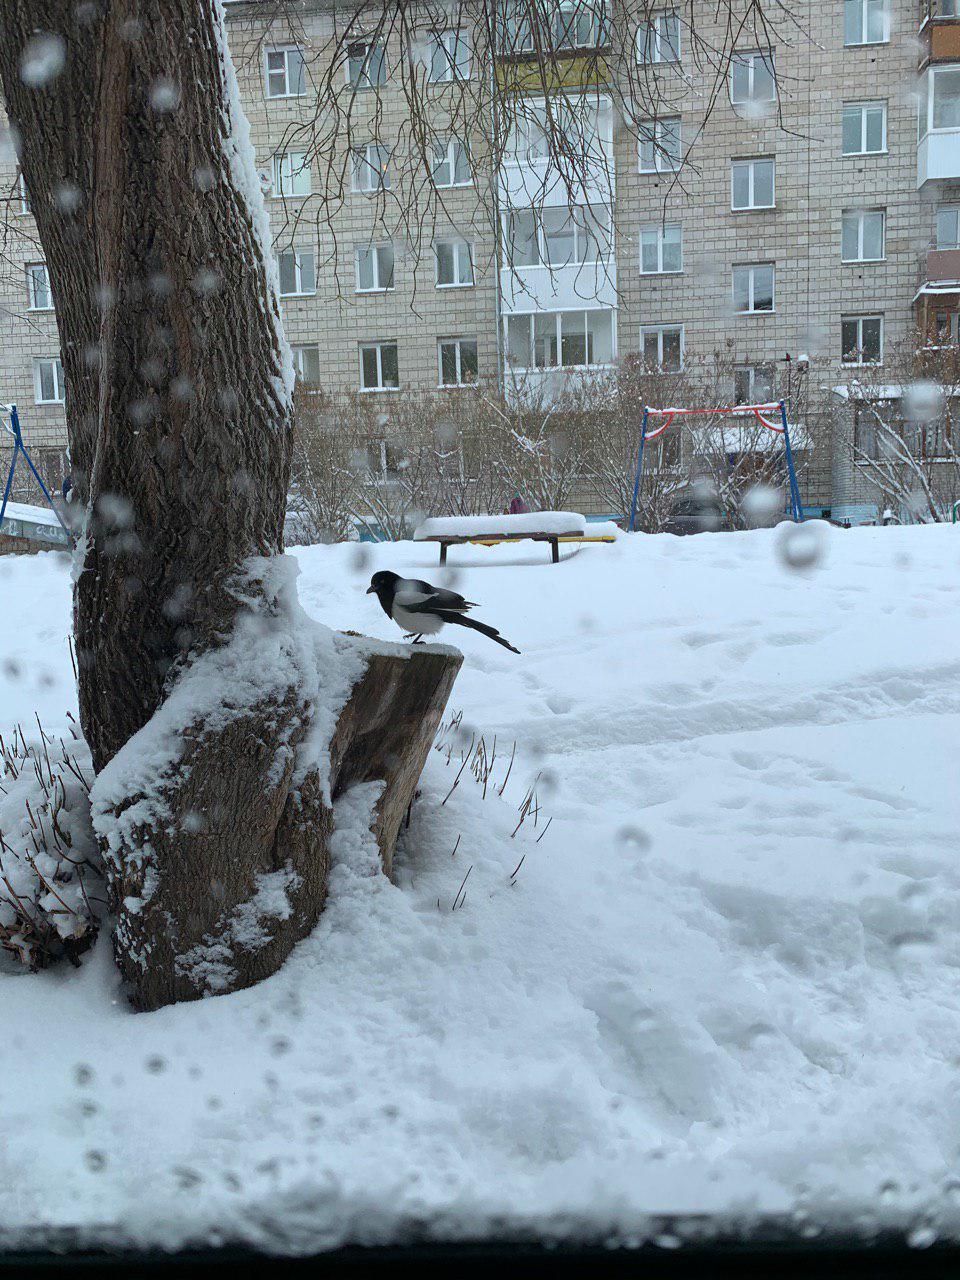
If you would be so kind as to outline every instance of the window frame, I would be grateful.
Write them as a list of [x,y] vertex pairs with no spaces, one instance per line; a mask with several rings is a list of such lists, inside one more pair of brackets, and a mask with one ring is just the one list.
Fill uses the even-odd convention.
[[[615,309],[605,308],[568,308],[555,311],[521,312],[509,313],[503,316],[504,357],[507,368],[526,373],[534,371],[551,370],[599,369],[612,367],[616,360],[616,340]],[[563,334],[562,316],[582,316],[585,350],[589,341],[589,334],[587,316],[591,314],[601,314],[609,317],[610,329],[610,357],[608,361],[577,364],[563,364]],[[536,318],[554,317],[554,339],[559,362],[552,364],[536,364]],[[528,321],[530,365],[512,366],[509,357],[509,322],[524,319]]]
[[[770,315],[776,313],[776,264],[772,262],[758,262],[756,263],[733,263],[731,274],[732,296],[735,315]],[[769,268],[771,272],[771,308],[758,308],[752,305],[745,309],[740,310],[737,306],[736,272],[741,271],[750,271],[748,294],[751,305],[754,301],[756,293],[755,284],[755,272],[760,268],[765,269]]]
[[[312,195],[312,167],[308,158],[309,153],[305,151],[274,152],[272,159],[272,185],[271,198],[280,200],[297,199],[304,199]],[[298,175],[306,174],[306,191],[283,190],[284,171],[291,179],[294,171],[290,160],[297,155],[303,162],[296,171]]]
[[[54,306],[48,266],[45,262],[27,262],[24,266],[27,284],[28,310],[34,312],[50,312],[54,310]],[[38,305],[37,300],[38,294],[34,274],[37,270],[41,270],[43,274],[45,295],[47,300],[44,305]]]
[[[503,268],[511,271],[579,269],[608,261],[612,250],[612,220],[610,203],[598,202],[593,204],[558,205],[554,206],[519,206],[505,211],[502,216],[504,256]],[[544,227],[543,216],[547,209],[561,209],[566,211],[574,227],[574,250],[572,260],[563,264],[550,263],[547,248],[548,235]],[[518,263],[513,260],[514,237],[512,220],[521,214],[533,217],[537,262]],[[597,244],[598,252],[596,257],[580,257],[582,246],[589,246],[593,241]],[[600,234],[588,235],[588,223],[602,232],[602,245]],[[603,221],[595,216],[593,210],[603,210]]]
[[[321,384],[320,367],[320,342],[309,342],[307,343],[291,343],[291,350],[293,357],[295,373],[297,384],[305,388],[319,388]],[[317,360],[317,378],[316,382],[309,381],[304,377],[302,369],[303,363],[303,354],[310,351],[316,352]]]
[[[645,338],[655,334],[657,338],[657,357],[656,368],[658,372],[667,373],[682,373],[685,366],[685,325],[681,322],[670,322],[666,323],[641,325],[639,330],[640,348],[641,359],[646,363],[645,346]],[[679,365],[674,369],[665,367],[663,359],[664,353],[664,337],[665,333],[678,333],[680,353]]]
[[29,202],[29,197],[24,176],[22,170],[18,170],[18,185],[19,207],[17,211],[18,215],[23,216],[32,215],[32,209]]
[[[888,154],[888,104],[886,100],[857,100],[843,103],[841,109],[841,157],[859,157]],[[843,139],[845,114],[854,110],[860,111],[860,131],[861,149],[856,151],[845,151]],[[872,108],[880,108],[882,120],[882,147],[876,150],[864,149],[867,138],[867,111]]]
[[[731,105],[735,108],[777,103],[779,98],[775,51],[771,49],[759,50],[736,50],[731,54],[729,76],[729,97]],[[772,96],[768,98],[759,98],[755,96],[756,67],[757,59],[761,60],[768,68],[772,85]],[[749,95],[745,98],[737,98],[734,93],[734,73],[736,64],[743,65],[745,61],[749,63]]]
[[960,60],[929,67],[925,68],[923,85],[924,91],[920,99],[919,105],[922,110],[922,117],[919,123],[918,137],[920,141],[931,134],[941,135],[960,132],[960,124],[935,126],[933,122],[936,93],[936,77],[952,72],[960,74]]
[[[439,237],[434,243],[435,289],[475,288],[475,265],[474,242],[463,237]],[[440,255],[439,251],[441,246],[451,246],[453,250],[454,273],[457,278],[449,282],[441,282],[440,277]],[[462,256],[461,251],[465,246],[469,268],[469,280],[461,279]]]
[[[731,160],[730,192],[731,212],[768,211],[776,208],[776,158],[771,156],[763,156],[748,158],[735,158]],[[756,182],[755,166],[759,164],[769,164],[771,168],[771,202],[767,204],[759,204],[755,202]],[[743,205],[735,204],[736,172],[744,167],[748,167],[748,190],[750,203]]]
[[[438,381],[438,389],[452,389],[466,387],[474,387],[479,385],[479,343],[477,338],[455,337],[442,337],[437,339]],[[463,344],[472,344],[476,352],[477,374],[473,381],[464,381],[462,375],[462,353],[461,348]],[[457,381],[451,383],[443,381],[443,347],[454,345]]]
[[[392,190],[392,181],[389,168],[391,155],[383,143],[373,141],[350,148],[351,166],[351,193],[368,196],[375,195],[382,191]],[[363,173],[375,175],[377,181],[376,185],[357,185],[358,169],[358,157],[363,157],[360,161]],[[371,163],[369,156],[370,150],[375,150],[383,165],[382,169]]]
[[[392,241],[382,241],[364,245],[355,246],[354,258],[355,264],[355,292],[361,294],[387,293],[395,290],[396,263],[394,246]],[[376,283],[372,286],[366,287],[361,284],[361,256],[365,253],[371,253]],[[389,250],[392,258],[391,269],[391,282],[388,286],[382,283],[381,254],[382,250]]]
[[[358,391],[363,394],[399,391],[400,386],[399,369],[399,342],[395,339],[382,339],[358,343],[358,353],[360,376]],[[384,385],[383,380],[383,351],[384,347],[392,347],[396,350],[397,364],[397,385]],[[378,386],[365,386],[363,357],[366,350],[375,350],[377,354],[377,368]]]
[[[471,34],[467,28],[452,27],[431,32],[432,43],[427,61],[427,83],[437,85],[466,82],[473,77],[473,51]],[[446,59],[446,73],[439,77],[433,77],[434,57],[438,50],[442,50]],[[467,57],[467,69],[465,75],[457,72],[456,50],[458,45],[465,45]],[[447,46],[447,37],[453,37],[450,41],[452,49]]]
[[[875,46],[890,43],[891,19],[889,0],[844,0],[844,11],[843,15],[844,27],[844,48],[858,48]],[[848,41],[847,36],[847,14],[851,5],[859,6],[861,38],[867,35],[868,27],[868,7],[875,3],[879,3],[881,7],[883,20],[883,33],[880,39],[863,39]]]
[[[683,228],[681,222],[660,222],[641,225],[638,234],[640,275],[645,276],[678,275],[683,273]],[[680,265],[675,268],[667,268],[663,267],[664,255],[665,233],[674,228],[679,232],[678,243]],[[644,236],[652,231],[656,233],[657,268],[649,271],[644,265]]]
[[[776,388],[776,366],[772,363],[748,364],[744,363],[734,365],[734,395],[733,400],[734,406],[741,405],[749,405],[761,403],[772,403],[775,398]],[[757,396],[756,390],[757,370],[765,370],[769,372],[769,377],[771,396],[761,400]],[[736,378],[743,373],[749,373],[749,390],[747,399],[742,399],[737,395]]]
[[[65,404],[65,380],[60,355],[51,357],[34,357],[33,361],[35,405],[44,405]],[[42,385],[41,365],[51,365],[53,373],[54,390],[59,394],[49,399],[41,397]]]
[[[638,170],[639,174],[654,175],[664,173],[676,173],[683,164],[682,117],[677,115],[641,122],[638,131]],[[676,159],[662,144],[662,134],[668,127],[676,125],[676,142],[677,154]],[[652,166],[644,167],[644,145],[652,146]],[[644,130],[653,125],[652,136],[643,137]]]
[[[652,15],[637,34],[637,60],[643,65],[663,65],[680,64],[682,60],[680,13],[679,8],[665,8]],[[671,46],[663,31],[663,20],[673,17],[675,24],[675,45]],[[663,57],[664,45],[671,50],[672,56]],[[654,52],[652,57],[645,56],[652,46]]]
[[[869,313],[861,315],[855,315],[841,316],[841,365],[845,367],[875,367],[884,363],[885,325],[883,313]],[[863,347],[863,324],[867,321],[879,321],[879,355],[877,360],[866,360],[862,359]],[[860,359],[852,360],[846,359],[844,354],[843,331],[843,325],[855,323],[857,327],[858,342],[855,349],[861,353]]]
[[[264,71],[265,99],[269,101],[306,96],[307,92],[306,81],[306,64],[301,47],[294,43],[272,46],[264,48]],[[284,93],[270,93],[270,74],[280,74],[276,71],[271,72],[269,65],[270,55],[282,54],[284,58],[283,74],[285,87]],[[302,70],[301,81],[303,88],[296,92],[290,92],[290,70],[289,55],[292,51],[299,56]]]
[[[444,190],[463,189],[474,186],[474,177],[473,166],[469,146],[456,137],[452,136],[446,139],[443,159],[438,161],[436,157],[439,141],[433,143],[435,157],[430,170],[430,179],[436,190]],[[469,176],[468,180],[456,182],[456,161],[457,147],[465,155]],[[451,181],[442,183],[437,181],[437,172],[439,167],[448,166]]]
[[[376,91],[385,85],[389,77],[385,44],[381,39],[358,39],[346,42],[345,49],[346,55],[344,66],[346,86],[354,93]],[[380,52],[379,66],[383,76],[374,83],[370,78],[370,51],[377,48]],[[349,51],[354,47],[363,45],[367,52],[359,62],[359,77],[355,82],[352,75],[352,66],[359,60]]]
[[[316,292],[316,250],[312,248],[305,248],[289,247],[277,252],[278,291],[282,289],[280,259],[285,256],[292,255],[294,260],[294,275],[298,286],[296,291],[287,293],[279,292],[279,298],[288,299],[314,296]],[[306,290],[302,289],[303,277],[303,268],[302,259],[307,255],[312,259],[311,270],[313,278],[312,288]]]
[[[841,211],[841,262],[846,265],[857,265],[881,262],[886,261],[886,208],[872,208],[870,209],[846,209]],[[864,230],[866,216],[880,214],[880,246],[881,252],[878,257],[862,257],[865,237]],[[845,257],[843,247],[845,222],[851,218],[857,218],[857,247],[859,256],[854,258]]]
[[[935,241],[937,250],[960,249],[960,203],[954,202],[947,202],[937,207],[935,233]],[[955,227],[952,243],[946,244],[941,244],[940,237],[940,216],[947,213],[952,214]]]

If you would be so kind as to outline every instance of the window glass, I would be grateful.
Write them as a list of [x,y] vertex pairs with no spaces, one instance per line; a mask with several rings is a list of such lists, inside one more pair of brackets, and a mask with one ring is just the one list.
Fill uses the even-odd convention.
[[942,69],[931,73],[933,82],[933,110],[932,127],[936,129],[951,129],[960,128],[960,67]]

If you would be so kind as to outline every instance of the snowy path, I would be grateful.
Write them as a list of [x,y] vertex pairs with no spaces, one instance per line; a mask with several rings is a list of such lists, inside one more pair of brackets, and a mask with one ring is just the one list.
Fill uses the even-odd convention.
[[[960,789],[955,778],[960,725],[960,530],[940,529],[829,531],[822,563],[804,575],[784,568],[773,533],[630,539],[569,554],[558,567],[517,548],[456,548],[445,576],[424,546],[300,550],[302,602],[319,619],[394,639],[397,632],[363,590],[373,569],[388,568],[457,587],[524,653],[516,658],[469,632],[454,636],[468,655],[452,699],[470,729],[498,739],[496,777],[502,779],[514,738],[520,753],[504,798],[482,794],[467,773],[444,806],[455,768],[434,752],[394,885],[343,869],[320,927],[271,982],[229,998],[133,1017],[119,998],[105,947],[76,974],[0,977],[0,1222],[123,1223],[132,1235],[170,1241],[213,1229],[298,1247],[347,1238],[380,1239],[410,1222],[469,1236],[493,1221],[552,1228],[641,1230],[644,1212],[756,1207],[821,1217],[850,1208],[943,1231],[956,1223],[960,1040]],[[64,637],[69,614],[67,572],[50,557],[0,561],[0,701],[7,723],[39,713],[54,728],[74,702]],[[544,819],[511,838],[524,788],[539,771]],[[469,867],[462,907],[451,909]]]

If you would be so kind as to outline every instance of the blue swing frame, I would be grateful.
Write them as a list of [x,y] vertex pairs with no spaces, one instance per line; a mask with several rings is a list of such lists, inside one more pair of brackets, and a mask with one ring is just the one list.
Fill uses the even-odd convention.
[[70,538],[70,531],[56,507],[48,490],[23,442],[18,413],[16,404],[0,406],[0,409],[9,410],[10,423],[6,430],[14,437],[14,448],[0,508],[0,526],[4,518],[12,486],[18,455],[22,454],[41,489],[60,526]]
[[[791,442],[785,401],[781,400],[777,404],[781,420],[788,479],[789,510],[793,520],[797,523],[803,522],[802,500],[796,475]],[[651,411],[646,405],[643,411],[641,432],[628,528],[630,532],[635,531],[635,523],[649,416]],[[701,411],[730,414],[742,408],[756,412],[757,406],[736,406],[712,411]],[[654,410],[658,415],[669,412]],[[757,413],[758,420],[763,421]]]

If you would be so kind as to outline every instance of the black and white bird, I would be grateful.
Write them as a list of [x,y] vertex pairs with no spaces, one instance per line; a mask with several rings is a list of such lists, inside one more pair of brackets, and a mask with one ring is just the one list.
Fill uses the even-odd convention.
[[423,636],[437,634],[446,623],[460,625],[478,631],[512,652],[520,652],[493,627],[466,616],[466,611],[475,606],[459,594],[444,588],[439,588],[421,580],[405,579],[390,571],[379,571],[373,575],[367,593],[376,595],[385,613],[403,629],[406,638],[412,638],[414,644],[420,642]]

